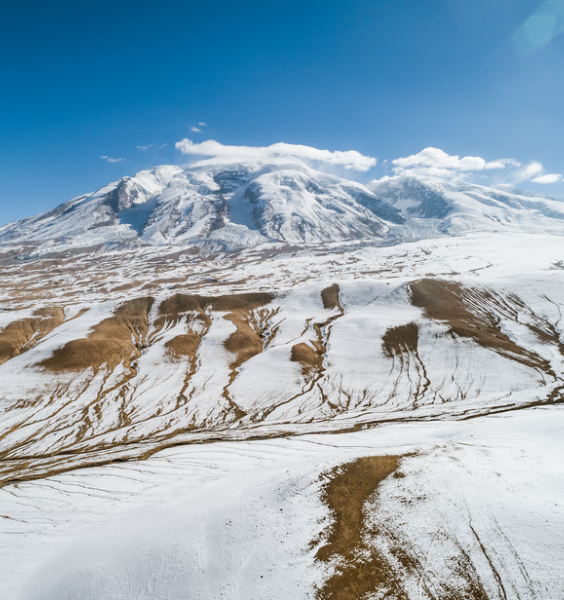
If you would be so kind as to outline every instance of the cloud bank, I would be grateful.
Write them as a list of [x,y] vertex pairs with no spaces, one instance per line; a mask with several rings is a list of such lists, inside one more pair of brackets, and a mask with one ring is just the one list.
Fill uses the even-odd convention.
[[264,147],[225,145],[213,140],[209,140],[199,143],[195,143],[187,138],[176,143],[176,148],[184,154],[211,157],[228,157],[248,159],[265,160],[272,158],[287,157],[296,158],[308,162],[327,165],[333,167],[342,167],[348,170],[363,172],[368,170],[376,165],[376,159],[362,154],[354,150],[342,151],[334,151],[318,149],[309,146],[283,143],[277,143]]
[[545,174],[543,165],[537,161],[531,161],[525,164],[510,158],[504,158],[491,161],[486,161],[483,157],[450,155],[439,148],[429,147],[416,154],[410,156],[398,158],[391,161],[393,176],[433,177],[441,178],[453,181],[478,181],[487,179],[489,183],[501,183],[520,184],[526,182],[531,182],[541,184],[549,184],[556,183],[562,180],[562,175],[557,173]]
[[119,163],[124,161],[124,159],[122,158],[116,158],[109,156],[100,156],[100,159],[104,160],[109,163]]
[[[546,185],[564,181],[562,174],[556,173],[546,173],[544,167],[539,161],[533,160],[524,164],[512,158],[502,158],[490,161],[478,156],[467,156],[451,155],[439,148],[428,147],[415,154],[390,160],[384,160],[382,165],[389,173],[382,178],[405,176],[423,178],[430,177],[444,179],[455,182],[469,181],[487,185],[504,184],[518,185],[527,182]],[[341,151],[324,150],[308,146],[284,143],[277,143],[263,147],[226,145],[214,140],[209,140],[198,143],[186,138],[176,143],[176,147],[182,154],[203,157],[214,157],[238,160],[266,160],[280,158],[298,159],[321,169],[328,168],[340,168],[361,173],[369,170],[377,164],[377,158],[364,155],[355,150]]]
[[494,169],[501,169],[505,167],[505,163],[501,161],[486,162],[484,158],[472,156],[460,157],[456,155],[450,155],[439,148],[429,147],[416,154],[409,156],[392,160],[393,170],[396,175],[401,175],[407,173],[415,176],[419,175],[424,176],[454,178],[465,173]]

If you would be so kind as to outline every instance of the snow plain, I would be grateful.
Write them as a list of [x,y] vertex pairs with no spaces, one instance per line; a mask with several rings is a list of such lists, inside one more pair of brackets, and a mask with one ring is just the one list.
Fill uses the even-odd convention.
[[356,433],[293,437],[274,440],[184,446],[162,452],[145,461],[79,470],[35,482],[27,482],[1,489],[3,513],[2,597],[18,599],[173,598],[314,598],[331,568],[316,562],[311,542],[321,535],[331,517],[319,498],[321,474],[360,456],[403,454],[400,477],[386,480],[366,507],[367,518],[386,525],[386,536],[376,535],[369,541],[393,559],[392,543],[398,544],[418,559],[418,572],[402,573],[408,598],[440,598],[450,588],[465,590],[466,578],[478,578],[489,598],[561,599],[564,581],[560,566],[564,558],[561,535],[564,524],[564,473],[560,457],[564,449],[564,414],[560,405],[458,422],[394,424]]

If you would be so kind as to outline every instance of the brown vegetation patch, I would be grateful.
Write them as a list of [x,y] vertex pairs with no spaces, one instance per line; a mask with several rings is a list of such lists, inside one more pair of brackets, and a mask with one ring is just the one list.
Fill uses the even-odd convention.
[[333,520],[326,543],[317,551],[316,559],[329,565],[336,563],[336,570],[317,592],[317,599],[322,600],[361,600],[369,597],[388,598],[408,599],[401,589],[401,585],[388,562],[371,548],[369,552],[363,537],[365,529],[365,517],[364,506],[381,482],[398,469],[400,456],[382,456],[378,457],[364,457],[340,466],[331,473],[328,482],[324,485],[322,499],[329,509]]
[[322,368],[324,347],[318,343],[311,341],[311,345],[307,343],[300,343],[292,347],[291,354],[291,360],[295,362],[300,362],[304,376],[308,377]]
[[107,285],[105,289],[109,292],[114,293],[118,292],[127,291],[140,286],[143,282],[138,280],[133,280],[133,281],[113,287],[108,286]]
[[500,330],[500,318],[495,314],[506,311],[506,307],[500,299],[491,292],[484,290],[468,289],[458,283],[431,279],[423,279],[410,283],[412,305],[422,309],[428,318],[445,322],[449,325],[451,333],[459,337],[469,338],[478,344],[503,356],[531,367],[539,369],[546,373],[553,374],[549,362],[534,353],[519,346]]
[[334,284],[331,286],[326,288],[321,291],[321,296],[324,308],[328,310],[332,310],[337,308],[341,308],[339,296],[340,296],[340,289],[338,284]]
[[[418,348],[419,336],[419,329],[417,323],[412,323],[390,328],[386,331],[382,339],[382,345],[384,354],[393,361],[392,369],[397,368],[397,379],[392,393],[389,397],[390,401],[396,394],[399,380],[404,373],[408,378],[412,386],[411,396],[413,408],[417,408],[420,400],[424,397],[431,383],[428,377],[426,368],[419,354]],[[416,370],[413,375],[409,372],[412,367]]]
[[388,357],[392,358],[403,353],[416,353],[418,348],[418,326],[414,323],[410,323],[405,325],[389,328],[385,333],[382,339],[384,352]]
[[28,350],[34,346],[40,341],[49,333],[64,322],[65,318],[64,308],[59,307],[45,307],[35,311],[32,317],[25,318],[11,323],[0,332],[0,365]]
[[312,324],[316,338],[308,343],[300,343],[292,347],[291,356],[291,360],[300,363],[302,368],[302,374],[309,384],[318,380],[322,377],[324,372],[323,361],[327,351],[327,341],[330,335],[331,325],[335,320],[344,315],[344,309],[340,302],[340,288],[336,283],[331,286],[326,288],[321,291],[321,296],[324,308],[328,310],[338,309],[339,313],[330,317],[322,322]]
[[179,360],[183,357],[194,357],[199,347],[202,338],[201,334],[196,333],[191,331],[186,334],[179,335],[166,342],[165,347],[167,351],[167,354],[175,360]]
[[272,310],[260,308],[258,302],[267,298],[255,298],[244,307],[232,308],[224,318],[232,322],[236,327],[236,331],[231,334],[224,343],[225,348],[234,355],[234,360],[230,364],[230,374],[229,381],[223,391],[223,396],[227,401],[237,419],[243,418],[247,414],[231,399],[230,387],[237,376],[238,368],[244,363],[253,357],[259,354],[270,344],[277,332],[279,324],[273,324],[272,319],[278,313],[279,308]]
[[130,363],[141,355],[141,350],[145,347],[149,323],[148,316],[154,300],[151,296],[128,301],[118,307],[114,315],[95,326],[91,334],[86,338],[71,341],[61,348],[57,349],[52,356],[41,363],[44,368],[54,371],[76,371],[92,368],[96,371],[105,363],[109,369],[114,369],[123,361],[128,367]]
[[186,319],[189,330],[186,334],[179,335],[166,343],[167,353],[174,360],[178,360],[182,357],[188,357],[190,365],[180,397],[180,401],[186,401],[185,391],[198,366],[197,352],[202,341],[211,326],[211,311],[226,313],[223,317],[235,325],[236,329],[224,342],[225,348],[235,356],[230,365],[230,373],[229,380],[223,391],[223,396],[235,417],[240,418],[246,414],[231,399],[229,389],[237,375],[237,370],[243,363],[264,350],[276,335],[279,324],[273,324],[272,319],[278,312],[280,308],[270,309],[265,307],[275,297],[269,293],[246,293],[215,296],[187,295],[178,293],[164,301],[160,306],[158,318],[155,323],[156,329],[154,336],[165,327],[179,323],[182,319]]
[[[370,505],[377,511],[378,487],[388,476],[401,477],[400,461],[407,457],[393,456],[364,457],[338,467],[331,472],[322,492],[322,499],[330,510],[332,521],[325,544],[318,549],[316,559],[334,569],[333,573],[316,592],[317,600],[369,600],[377,598],[384,600],[408,600],[412,597],[408,592],[405,584],[408,579],[417,581],[421,600],[489,600],[484,588],[477,569],[466,550],[456,540],[454,545],[459,550],[449,558],[450,577],[438,580],[433,569],[429,570],[424,561],[425,553],[415,548],[387,523],[374,514],[366,513],[367,502],[372,501]],[[503,591],[501,579],[480,542],[483,551]],[[383,544],[375,544],[379,539]]]
[[225,318],[234,324],[237,329],[227,339],[224,344],[227,350],[235,355],[235,360],[231,362],[230,369],[236,369],[249,359],[263,351],[263,341],[260,335],[250,324],[250,314],[246,311],[235,311],[228,314]]
[[[254,314],[256,310],[271,302],[274,296],[268,293],[243,293],[218,296],[208,296],[177,294],[162,302],[159,311],[159,317],[155,323],[157,330],[161,329],[168,323],[176,324],[183,318],[199,321],[206,332],[211,324],[210,311],[226,312],[225,318],[232,322],[237,329],[225,342],[226,349],[235,354],[236,358],[230,366],[234,369],[253,356],[262,352],[268,332],[268,317],[272,313],[264,310]],[[167,347],[177,359],[180,355],[194,357],[203,336],[194,330],[167,342]]]
[[271,302],[274,298],[273,294],[267,293],[243,293],[239,294],[231,294],[219,296],[208,296],[181,294],[176,294],[162,302],[159,308],[159,315],[165,319],[178,321],[186,314],[192,312],[202,313],[207,309],[222,312],[231,312],[235,310],[251,310],[265,305]]

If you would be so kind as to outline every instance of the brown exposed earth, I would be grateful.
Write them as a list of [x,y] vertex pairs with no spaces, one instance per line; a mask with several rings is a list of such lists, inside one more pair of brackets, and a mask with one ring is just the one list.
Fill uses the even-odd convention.
[[47,307],[38,309],[34,312],[32,317],[27,318],[16,321],[10,324],[0,332],[0,365],[14,357],[20,355],[34,346],[44,338],[49,333],[64,322],[65,318],[65,313],[63,307]]
[[55,351],[53,355],[41,363],[42,367],[56,372],[63,371],[79,371],[92,368],[96,371],[105,363],[112,370],[122,362],[129,365],[133,359],[138,358],[146,342],[149,322],[148,315],[154,301],[152,297],[144,297],[128,301],[119,306],[114,315],[95,326],[92,332],[88,337],[71,341]]
[[[418,597],[422,600],[491,600],[467,551],[456,542],[459,551],[448,560],[452,571],[452,579],[437,581],[432,573],[425,570],[418,550],[411,547],[408,541],[398,532],[393,531],[380,519],[369,511],[377,511],[379,486],[388,477],[403,477],[400,464],[410,456],[368,456],[339,466],[329,473],[322,490],[322,499],[329,509],[332,521],[324,544],[317,550],[316,559],[328,567],[330,574],[322,586],[316,590],[316,599],[321,600],[408,600],[414,596],[407,591],[405,583],[410,579],[418,581]],[[383,546],[376,543],[378,539],[384,541]],[[409,497],[404,502],[412,502]]]
[[451,333],[459,337],[468,338],[485,348],[530,367],[539,369],[547,373],[553,374],[549,363],[535,353],[519,346],[500,330],[499,318],[493,311],[511,313],[511,308],[500,298],[487,290],[471,289],[454,282],[432,279],[422,279],[409,284],[412,304],[422,309],[427,318],[445,322],[450,328]]
[[339,314],[333,315],[321,322],[313,322],[312,327],[316,337],[308,342],[302,342],[293,346],[291,352],[291,360],[300,363],[302,369],[302,373],[307,385],[317,381],[322,377],[324,370],[323,365],[323,361],[327,351],[327,341],[330,335],[331,325],[335,320],[344,315],[344,309],[340,302],[340,287],[336,284],[323,289],[321,295],[323,306],[326,310],[338,310]]
[[408,599],[401,592],[400,583],[386,559],[373,550],[368,551],[363,537],[365,530],[365,503],[375,492],[379,484],[398,469],[400,456],[373,456],[360,458],[340,466],[331,473],[323,489],[322,499],[329,509],[333,520],[326,542],[317,552],[316,559],[328,565],[336,564],[335,571],[317,592],[317,599],[322,600],[363,600],[370,597]]
[[396,355],[400,355],[404,352],[409,353],[409,352],[416,353],[418,348],[418,326],[414,322],[404,325],[391,328],[386,331],[382,339],[382,343],[384,352],[388,357],[392,358]]

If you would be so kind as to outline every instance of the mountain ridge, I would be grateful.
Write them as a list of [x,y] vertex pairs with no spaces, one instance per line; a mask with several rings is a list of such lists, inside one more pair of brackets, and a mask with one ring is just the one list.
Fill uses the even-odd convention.
[[385,243],[516,227],[520,230],[560,235],[564,218],[564,202],[522,190],[491,187],[436,179],[402,176],[363,184],[314,170],[298,159],[270,159],[266,161],[203,161],[187,168],[163,165],[121,178],[92,193],[79,196],[41,214],[0,227],[0,247],[28,245],[32,251],[29,256],[94,248],[145,246],[195,246],[204,252],[232,251],[268,244],[313,245],[360,240]]

